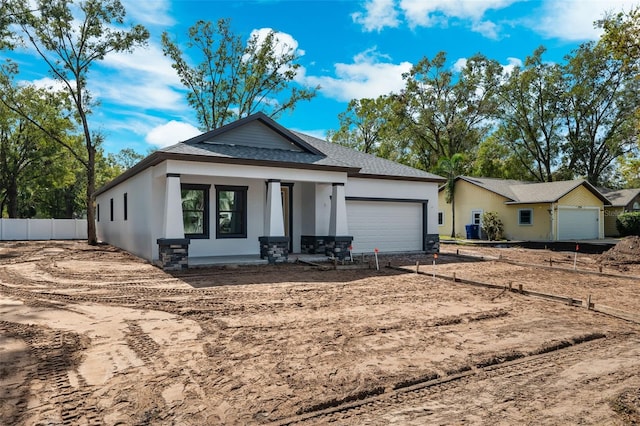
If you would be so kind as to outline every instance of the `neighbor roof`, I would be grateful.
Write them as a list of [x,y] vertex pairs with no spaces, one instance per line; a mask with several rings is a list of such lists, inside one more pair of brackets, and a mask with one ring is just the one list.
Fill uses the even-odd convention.
[[598,188],[599,191],[610,201],[612,206],[617,207],[625,207],[631,203],[640,193],[640,188],[626,189],[619,190],[615,190],[607,188]]
[[[439,183],[446,181],[442,177],[332,143],[298,132],[291,131],[281,126],[263,113],[257,113],[233,123],[165,148],[158,150],[94,193],[99,194],[147,168],[169,159],[205,162],[214,162],[296,168],[325,169],[344,171],[351,177],[370,177],[386,179],[426,181]],[[266,126],[289,143],[292,149],[276,149],[232,140],[231,131],[256,122]]]
[[575,180],[538,183],[514,180],[509,180],[490,178],[479,178],[473,177],[461,176],[455,179],[460,179],[507,198],[506,204],[523,204],[546,203],[556,202],[561,198],[580,186],[584,186],[605,204],[609,205],[610,203],[605,196],[600,193],[595,187],[585,180]]

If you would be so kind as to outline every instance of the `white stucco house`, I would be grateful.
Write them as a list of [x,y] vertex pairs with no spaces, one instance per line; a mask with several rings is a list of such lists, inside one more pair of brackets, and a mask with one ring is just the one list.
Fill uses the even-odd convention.
[[330,256],[343,256],[350,245],[354,253],[374,252],[425,251],[433,248],[433,237],[437,237],[438,187],[445,179],[435,175],[286,129],[261,112],[225,126],[153,153],[96,192],[98,238],[166,268],[185,268],[189,258],[237,255],[259,255],[272,261],[286,259],[289,253],[325,253]]

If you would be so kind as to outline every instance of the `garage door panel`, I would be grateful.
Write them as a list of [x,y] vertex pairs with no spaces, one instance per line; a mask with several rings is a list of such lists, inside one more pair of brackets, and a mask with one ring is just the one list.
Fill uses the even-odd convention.
[[381,251],[417,251],[422,250],[422,204],[418,203],[385,202],[375,201],[353,201],[347,201],[347,210],[349,233],[354,237],[353,246],[354,252],[372,252],[376,247]]
[[583,209],[579,208],[567,209],[562,208],[558,210],[558,240],[585,239],[595,239],[599,238],[599,209]]

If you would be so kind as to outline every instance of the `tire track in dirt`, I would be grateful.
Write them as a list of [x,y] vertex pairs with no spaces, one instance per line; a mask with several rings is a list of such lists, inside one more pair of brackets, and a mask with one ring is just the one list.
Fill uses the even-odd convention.
[[[624,341],[620,336],[595,335],[578,336],[570,342],[556,343],[543,346],[529,353],[514,358],[508,353],[501,359],[497,358],[485,366],[470,366],[461,368],[459,372],[452,372],[442,378],[433,373],[406,383],[401,383],[393,389],[373,389],[338,400],[325,401],[314,406],[301,409],[297,416],[276,421],[271,424],[280,426],[299,424],[389,424],[384,415],[393,411],[401,411],[402,407],[418,407],[441,400],[449,393],[462,394],[471,386],[481,387],[482,381],[499,381],[512,382],[520,377],[530,381],[558,374],[560,368],[571,362],[579,362],[591,353],[609,348]],[[434,421],[428,409],[421,413],[419,409],[413,416],[423,415],[423,422]],[[454,421],[451,416],[446,422]],[[506,397],[506,402],[512,397]],[[447,414],[440,412],[440,416]]]
[[[27,353],[22,355],[28,359],[20,365],[28,371],[21,382],[16,381],[21,384],[22,394],[7,398],[2,405],[13,404],[16,408],[11,415],[6,417],[10,424],[28,423],[30,414],[29,401],[35,399],[39,401],[38,411],[48,413],[48,421],[70,426],[76,424],[101,425],[103,421],[96,407],[96,401],[92,395],[94,390],[86,384],[76,370],[80,361],[80,354],[87,345],[86,338],[74,333],[52,330],[45,327],[0,321],[0,333],[5,337],[22,340],[28,348]],[[75,384],[70,382],[70,375],[74,377]]]

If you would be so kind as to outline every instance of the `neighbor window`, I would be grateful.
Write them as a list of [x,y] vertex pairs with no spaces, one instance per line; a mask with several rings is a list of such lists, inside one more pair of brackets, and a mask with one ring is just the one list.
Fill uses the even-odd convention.
[[97,220],[99,223],[100,219],[100,204],[97,204],[96,207],[96,212]]
[[114,202],[112,197],[110,200],[110,221],[113,221],[114,219]]
[[126,221],[128,218],[128,198],[127,193],[124,193],[123,199],[124,211],[124,220]]
[[247,202],[247,186],[224,186],[218,185],[216,188],[216,209],[217,225],[216,234],[217,238],[246,238],[247,234],[247,212],[246,208]]
[[519,209],[519,217],[518,221],[519,225],[532,225],[533,219],[533,210],[531,209]]
[[183,215],[184,233],[186,238],[192,238],[196,239],[209,238],[209,195],[210,185],[182,184],[181,187],[182,209]]
[[444,213],[441,211],[439,211],[438,214],[438,225],[440,226],[444,225]]

